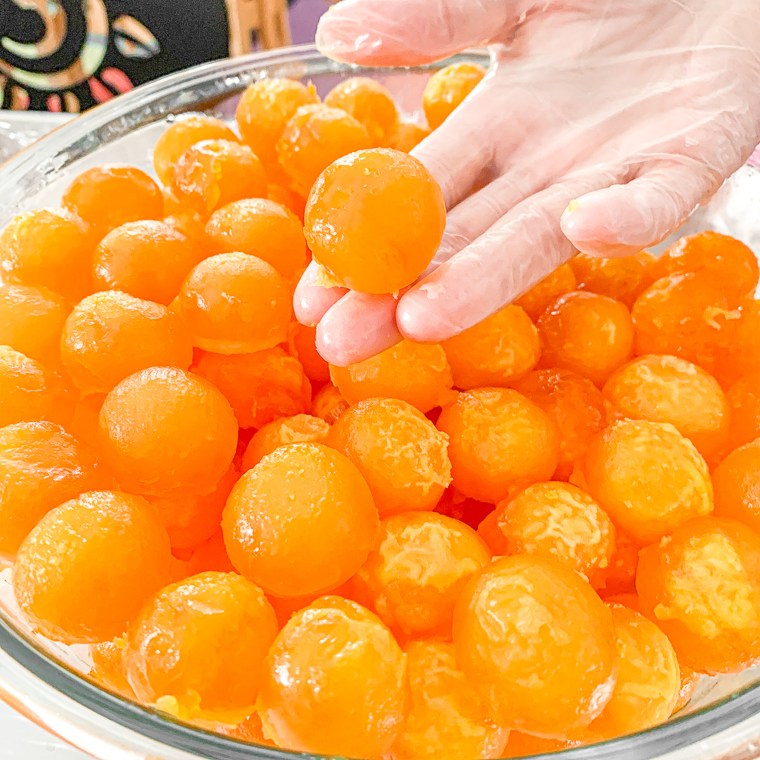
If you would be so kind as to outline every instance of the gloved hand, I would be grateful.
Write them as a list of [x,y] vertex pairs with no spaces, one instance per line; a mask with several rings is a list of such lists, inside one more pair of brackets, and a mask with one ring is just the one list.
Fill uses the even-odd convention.
[[475,324],[521,294],[572,255],[575,248],[594,256],[629,255],[663,239],[745,162],[760,139],[760,11],[756,0],[345,0],[323,16],[317,35],[318,48],[334,59],[373,66],[423,64],[485,41],[491,43],[492,63],[487,76],[455,112],[413,151],[442,185],[449,213],[443,244],[429,272],[399,299],[315,287],[313,269],[307,270],[296,292],[295,309],[300,321],[318,325],[317,346],[325,358],[338,365],[372,356],[403,336],[420,341],[441,341]]

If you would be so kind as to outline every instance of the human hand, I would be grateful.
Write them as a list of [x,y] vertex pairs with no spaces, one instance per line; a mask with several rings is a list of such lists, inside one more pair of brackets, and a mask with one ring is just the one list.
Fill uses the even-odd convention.
[[745,162],[760,139],[760,19],[755,0],[433,0],[345,0],[324,15],[316,39],[321,50],[335,59],[372,66],[415,65],[433,61],[487,40],[491,44],[492,63],[487,76],[456,111],[413,151],[442,186],[448,210],[447,228],[439,252],[427,273],[398,299],[317,287],[312,265],[296,290],[295,307],[299,320],[317,326],[317,345],[323,356],[334,364],[349,364],[379,352],[404,336],[417,341],[441,341],[475,324],[520,295],[579,250],[592,255],[611,256],[630,254],[662,240]]

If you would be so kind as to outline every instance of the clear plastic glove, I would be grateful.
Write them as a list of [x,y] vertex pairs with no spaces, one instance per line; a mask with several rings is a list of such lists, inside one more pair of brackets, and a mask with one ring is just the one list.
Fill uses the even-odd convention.
[[373,355],[399,339],[399,334],[418,341],[441,341],[476,323],[520,295],[579,250],[594,256],[629,255],[663,239],[745,162],[760,139],[760,11],[757,0],[345,0],[322,17],[316,43],[325,54],[343,61],[374,66],[423,64],[482,42],[490,42],[493,61],[487,76],[445,123],[413,151],[442,185],[449,210],[447,228],[441,248],[428,273],[399,299],[315,287],[313,270],[307,270],[296,292],[295,309],[300,321],[318,325],[317,346],[324,357],[335,364],[347,364]]

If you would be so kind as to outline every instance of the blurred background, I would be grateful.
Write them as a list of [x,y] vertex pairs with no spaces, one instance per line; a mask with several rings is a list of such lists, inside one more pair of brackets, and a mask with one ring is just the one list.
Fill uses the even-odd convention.
[[328,4],[323,0],[297,0],[292,4],[290,12],[293,41],[296,44],[312,41],[316,30],[316,25],[320,16],[325,12]]
[[80,112],[154,78],[203,62],[243,54],[256,49],[269,49],[312,41],[318,20],[328,7],[326,0],[1,0],[0,5],[0,105],[4,110],[63,112]]
[[158,77],[211,60],[313,41],[318,21],[329,5],[328,0],[0,0],[0,162],[67,118]]

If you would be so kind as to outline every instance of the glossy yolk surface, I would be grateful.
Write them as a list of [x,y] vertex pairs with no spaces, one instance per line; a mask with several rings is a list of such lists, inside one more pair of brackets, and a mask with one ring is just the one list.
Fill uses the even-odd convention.
[[396,293],[416,280],[430,263],[442,239],[446,215],[443,192],[422,163],[408,154],[383,148],[354,152],[334,162],[321,173],[311,190],[305,212],[305,234],[314,259],[322,268],[324,281],[368,293]]
[[406,402],[390,399],[369,399],[352,406],[335,422],[327,437],[327,443],[342,453],[355,464],[368,484],[381,516],[409,510],[433,510],[451,481],[451,467],[447,453],[448,440],[423,414]]

